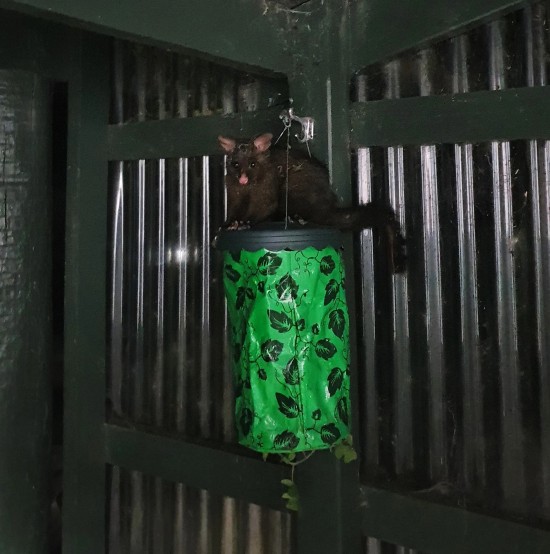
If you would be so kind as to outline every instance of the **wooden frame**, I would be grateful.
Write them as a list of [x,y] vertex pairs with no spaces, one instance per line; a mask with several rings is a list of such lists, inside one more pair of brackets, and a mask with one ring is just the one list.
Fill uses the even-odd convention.
[[[277,110],[250,114],[244,120],[219,116],[108,126],[109,54],[107,37],[14,14],[12,20],[26,31],[22,34],[6,24],[6,32],[0,35],[0,56],[5,66],[31,69],[69,83],[69,136],[67,201],[66,365],[65,486],[64,540],[66,552],[98,554],[105,546],[105,464],[115,464],[282,510],[279,482],[284,473],[281,467],[248,459],[219,446],[197,444],[105,424],[105,360],[107,160],[187,156],[212,153],[215,147],[209,136],[216,132],[254,134],[277,122]],[[406,15],[412,11],[423,14],[417,3],[398,4],[403,16],[390,32],[385,33],[396,4],[377,0],[367,12],[363,1],[351,12],[331,1],[326,4],[313,1],[319,11],[289,16],[299,25],[308,24],[310,31],[288,38],[277,17],[251,4],[159,2],[130,2],[54,0],[0,0],[0,6],[73,24],[79,27],[222,58],[234,63],[287,74],[297,110],[314,116],[321,124],[316,153],[328,162],[338,194],[350,200],[350,147],[548,137],[550,126],[546,106],[547,88],[538,88],[349,104],[348,91],[350,76],[362,67],[524,4],[514,0],[494,0],[482,6],[473,0],[440,4],[434,13],[431,2],[424,2],[428,17],[414,17],[412,26]],[[328,454],[318,454],[298,478],[303,508],[298,515],[297,553],[358,553],[361,530],[369,536],[431,552],[482,553],[490,546],[501,552],[546,552],[550,547],[550,532],[417,500],[360,484],[356,466],[343,466]],[[201,26],[213,12],[230,37],[204,33]],[[235,16],[252,9],[253,34],[236,31]],[[523,107],[522,115],[512,121],[501,116]],[[444,128],[433,121],[433,115],[452,123]],[[207,465],[214,469],[207,477],[201,467]],[[367,501],[358,511],[360,492]],[[482,112],[487,119],[481,125],[476,116]],[[320,47],[326,55],[319,57],[313,52]],[[299,48],[289,57],[288,48]]]

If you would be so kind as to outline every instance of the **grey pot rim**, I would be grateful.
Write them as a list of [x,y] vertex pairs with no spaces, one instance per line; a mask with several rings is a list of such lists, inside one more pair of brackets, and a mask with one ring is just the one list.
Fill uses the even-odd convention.
[[294,251],[312,247],[320,250],[327,247],[340,248],[344,239],[341,231],[335,228],[319,226],[308,224],[302,225],[294,223],[285,226],[284,222],[276,223],[271,222],[257,225],[250,229],[238,230],[223,230],[218,233],[216,248],[223,251],[257,251],[263,249],[273,251],[281,251],[285,250]]

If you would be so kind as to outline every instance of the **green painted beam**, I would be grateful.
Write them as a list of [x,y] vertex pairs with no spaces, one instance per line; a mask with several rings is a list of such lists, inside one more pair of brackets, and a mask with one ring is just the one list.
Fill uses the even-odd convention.
[[0,68],[5,69],[17,69],[34,72],[45,77],[63,81],[68,81],[72,68],[72,51],[66,46],[74,42],[78,32],[65,26],[42,21],[38,19],[8,11],[0,10]]
[[204,155],[220,154],[217,138],[219,134],[233,137],[246,138],[268,131],[272,132],[276,138],[283,128],[279,115],[281,108],[274,108],[260,111],[222,116],[204,116],[156,121],[137,122],[120,125],[110,125],[108,129],[108,156],[110,160],[150,159],[182,157],[190,157]]
[[0,0],[0,6],[43,17],[53,18],[91,30],[115,36],[177,49],[183,49],[253,67],[263,68],[275,72],[284,72],[289,61],[283,47],[285,32],[280,26],[276,25],[271,13],[263,2],[250,2],[246,0],[154,0]]
[[419,48],[435,40],[458,33],[466,28],[481,24],[500,15],[520,8],[528,4],[530,0],[387,0],[361,0],[354,5],[352,36],[352,71],[358,71],[373,63],[391,58],[408,49]]
[[461,509],[433,503],[388,491],[365,486],[361,488],[363,512],[362,527],[364,536],[372,537],[427,553],[464,554],[486,554],[490,553],[509,554],[545,554],[550,552],[550,532],[514,522],[471,512]]
[[448,95],[385,100],[354,104],[352,110],[352,146],[383,146],[417,144],[459,143],[464,142],[476,143],[495,140],[550,138],[550,87],[527,88]]
[[216,448],[197,444],[113,425],[105,425],[105,463],[159,477],[165,480],[183,483],[194,488],[207,490],[212,493],[240,499],[277,510],[286,510],[281,496],[285,489],[279,481],[290,476],[289,468]]

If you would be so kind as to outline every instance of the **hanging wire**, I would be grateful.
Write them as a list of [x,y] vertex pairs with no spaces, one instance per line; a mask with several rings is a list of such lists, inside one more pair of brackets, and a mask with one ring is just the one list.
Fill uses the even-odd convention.
[[287,133],[286,160],[286,175],[285,198],[285,231],[288,227],[288,222],[289,218],[288,209],[289,185],[289,162],[290,140],[290,129],[293,121],[299,122],[302,127],[302,131],[301,135],[295,135],[298,140],[303,143],[305,142],[310,159],[312,157],[309,145],[309,141],[313,139],[314,131],[314,119],[310,117],[299,117],[294,114],[292,107],[289,108],[280,113],[280,117],[285,127],[275,142],[277,144],[285,132]]
[[280,133],[279,137],[275,140],[274,144],[277,144],[285,132],[286,130],[289,134],[290,125],[290,121],[283,121],[283,123],[284,127],[282,132]]
[[289,218],[288,209],[289,185],[289,162],[290,140],[290,129],[291,123],[289,120],[287,127],[287,137],[286,160],[286,172],[285,195],[285,231],[288,227],[288,222]]

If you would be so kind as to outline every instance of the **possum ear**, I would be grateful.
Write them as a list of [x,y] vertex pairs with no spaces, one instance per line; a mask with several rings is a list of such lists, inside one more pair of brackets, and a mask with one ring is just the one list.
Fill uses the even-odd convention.
[[219,144],[223,150],[227,153],[229,153],[234,149],[236,145],[236,141],[235,140],[230,138],[224,137],[220,135],[218,138]]
[[266,133],[261,135],[254,139],[253,143],[255,148],[259,152],[264,152],[270,148],[271,144],[271,140],[274,136],[270,133]]

